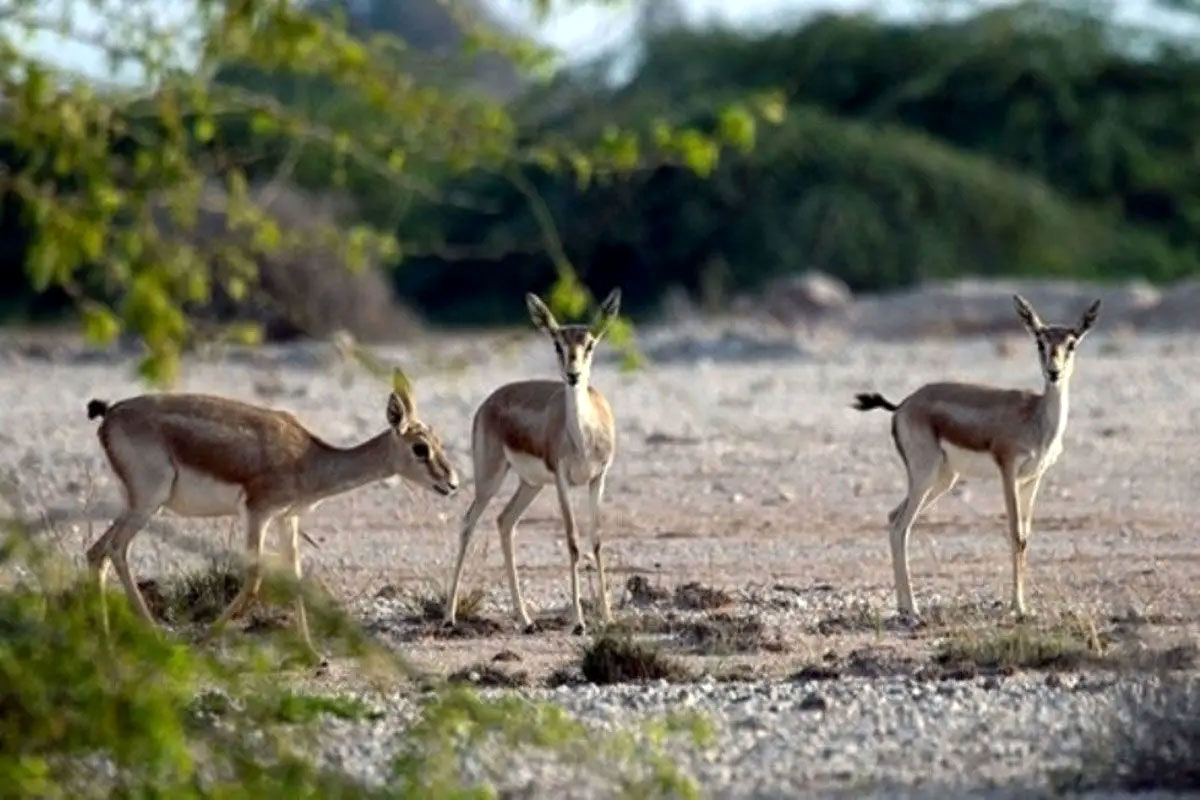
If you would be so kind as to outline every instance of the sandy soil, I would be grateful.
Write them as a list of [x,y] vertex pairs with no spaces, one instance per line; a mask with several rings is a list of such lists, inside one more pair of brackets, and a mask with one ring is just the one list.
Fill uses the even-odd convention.
[[[631,575],[668,590],[694,580],[734,594],[728,613],[759,614],[782,645],[744,655],[686,656],[697,668],[719,672],[745,662],[764,675],[783,675],[830,652],[837,656],[865,646],[920,658],[949,627],[1005,624],[1010,568],[998,479],[967,479],[917,523],[911,569],[919,603],[941,608],[945,623],[938,631],[910,632],[890,624],[895,605],[884,517],[903,495],[903,474],[884,413],[861,414],[848,408],[854,392],[877,389],[896,401],[928,379],[978,380],[1027,389],[1040,385],[1033,344],[1023,337],[884,343],[832,338],[799,346],[786,338],[732,354],[718,322],[700,332],[678,328],[645,331],[646,348],[665,360],[641,371],[623,374],[611,358],[596,367],[594,382],[611,399],[618,421],[619,451],[608,483],[604,535],[618,605]],[[1081,348],[1063,457],[1047,476],[1036,509],[1030,559],[1030,600],[1042,616],[1075,615],[1110,632],[1136,627],[1138,638],[1180,642],[1200,633],[1200,538],[1196,492],[1200,485],[1200,351],[1190,335],[1116,335],[1102,326]],[[464,488],[450,500],[394,481],[366,487],[327,502],[306,520],[305,528],[322,546],[305,551],[308,570],[420,664],[445,672],[509,649],[535,678],[577,658],[580,640],[561,629],[521,636],[512,621],[494,520],[512,490],[512,477],[479,525],[467,584],[486,591],[485,610],[503,629],[484,637],[440,637],[401,621],[401,602],[375,599],[386,585],[406,596],[430,595],[446,583],[455,551],[458,521],[471,498],[469,432],[473,408],[504,380],[553,375],[552,348],[531,332],[426,339],[379,353],[403,362],[416,383],[422,418],[439,432],[464,478]],[[71,341],[8,336],[0,344],[0,462],[17,480],[25,511],[55,519],[51,532],[77,558],[118,508],[120,495],[83,408],[92,396],[113,400],[141,391],[129,356],[90,353]],[[330,442],[349,444],[382,430],[387,387],[341,363],[325,345],[303,345],[188,360],[180,390],[219,393],[291,410]],[[544,491],[521,524],[517,557],[528,603],[546,615],[562,611],[568,596],[566,551],[553,491]],[[133,546],[139,578],[185,569],[198,559],[178,544],[198,541],[218,552],[242,542],[233,522],[169,520],[177,536],[147,531]]]

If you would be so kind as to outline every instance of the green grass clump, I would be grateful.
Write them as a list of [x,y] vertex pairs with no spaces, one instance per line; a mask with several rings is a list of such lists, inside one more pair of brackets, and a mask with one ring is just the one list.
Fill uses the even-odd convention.
[[[666,753],[666,746],[698,741],[703,721],[668,718],[614,733],[595,731],[557,707],[512,696],[485,700],[466,688],[439,686],[425,694],[419,720],[402,734],[382,784],[369,786],[339,768],[318,766],[323,722],[332,716],[352,723],[377,718],[378,712],[354,696],[302,692],[288,679],[311,676],[287,672],[291,631],[257,637],[231,637],[219,647],[190,644],[167,631],[150,628],[132,613],[122,591],[107,594],[108,635],[101,623],[101,599],[96,582],[37,549],[22,531],[0,540],[0,797],[151,797],[196,798],[328,797],[493,796],[505,784],[514,752],[560,764],[573,776],[582,768],[614,794],[636,797],[694,797],[698,787]],[[308,597],[312,619],[361,671],[388,669],[392,684],[414,674],[396,655],[372,643],[352,621]]]

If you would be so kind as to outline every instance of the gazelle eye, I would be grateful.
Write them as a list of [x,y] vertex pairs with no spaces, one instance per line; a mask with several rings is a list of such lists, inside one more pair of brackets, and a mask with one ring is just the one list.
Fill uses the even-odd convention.
[[418,459],[427,460],[430,454],[430,449],[427,443],[421,442],[417,442],[412,447],[412,452]]
[[1067,353],[1074,352],[1076,345],[1076,341],[1069,341],[1066,346]]

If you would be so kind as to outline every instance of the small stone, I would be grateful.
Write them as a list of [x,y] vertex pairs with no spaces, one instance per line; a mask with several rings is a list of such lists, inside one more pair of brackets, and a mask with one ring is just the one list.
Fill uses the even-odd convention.
[[828,701],[821,695],[812,691],[804,697],[800,702],[798,708],[803,711],[825,711],[828,707]]

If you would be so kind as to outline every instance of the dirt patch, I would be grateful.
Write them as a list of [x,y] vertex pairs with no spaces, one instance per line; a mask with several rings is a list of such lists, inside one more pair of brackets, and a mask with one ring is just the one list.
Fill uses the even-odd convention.
[[682,623],[677,634],[678,638],[692,653],[700,655],[725,655],[766,651],[778,653],[786,651],[786,646],[777,630],[773,632],[756,615],[735,615],[720,613],[697,620]]
[[678,608],[697,611],[712,610],[728,606],[734,602],[734,597],[723,589],[705,586],[698,582],[690,582],[677,587],[674,594],[674,603]]

